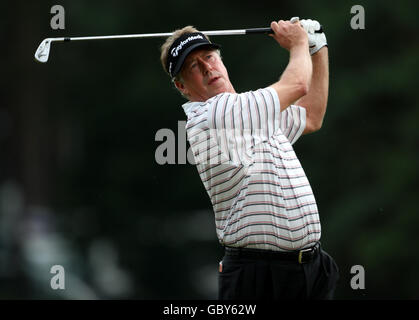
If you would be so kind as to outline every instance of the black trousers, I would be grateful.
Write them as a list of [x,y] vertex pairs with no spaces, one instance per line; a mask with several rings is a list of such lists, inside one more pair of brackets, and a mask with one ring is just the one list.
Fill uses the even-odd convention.
[[263,300],[298,299],[304,300],[313,299],[333,299],[334,293],[339,276],[339,270],[333,258],[320,248],[317,256],[307,263],[301,264],[296,261],[281,261],[280,259],[266,258],[246,258],[239,256],[235,256],[225,255],[222,261],[222,266],[219,271],[219,300],[225,300],[242,299]]

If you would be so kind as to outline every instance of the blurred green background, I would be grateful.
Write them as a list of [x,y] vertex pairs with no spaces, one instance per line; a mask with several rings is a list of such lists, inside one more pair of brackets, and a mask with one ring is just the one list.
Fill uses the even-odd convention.
[[[163,39],[54,43],[48,64],[37,64],[32,56],[42,39],[49,37],[165,32],[192,24],[201,30],[231,29],[268,26],[271,21],[297,16],[321,21],[328,39],[330,62],[330,93],[327,113],[322,131],[303,137],[294,146],[312,185],[321,215],[323,247],[335,258],[340,268],[341,278],[336,294],[337,299],[419,299],[419,246],[418,173],[419,111],[417,98],[419,43],[418,1],[221,1],[201,2],[189,0],[169,1],[19,1],[2,2],[0,13],[1,58],[0,113],[0,299],[212,299],[217,298],[217,268],[224,252],[217,241],[211,205],[195,167],[189,164],[159,165],[155,159],[155,151],[162,142],[155,139],[157,130],[168,128],[178,137],[178,121],[186,120],[181,105],[185,101],[176,91],[160,66],[159,51]],[[287,63],[287,53],[267,36],[212,37],[223,47],[222,54],[236,91],[244,91],[267,86],[277,80]],[[66,290],[52,290],[50,267],[57,264],[65,268]],[[65,7],[65,30],[52,30],[50,9],[55,3]],[[353,30],[350,25],[352,6],[359,4],[365,8],[365,30]],[[365,270],[365,290],[353,290],[350,285],[353,265],[362,265]]]

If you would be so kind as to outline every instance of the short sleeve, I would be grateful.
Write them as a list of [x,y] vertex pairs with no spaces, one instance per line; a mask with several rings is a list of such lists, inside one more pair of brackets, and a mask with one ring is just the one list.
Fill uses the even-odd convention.
[[282,112],[280,110],[280,103],[275,90],[270,87],[238,94],[225,93],[212,100],[208,107],[208,125],[212,135],[218,142],[223,154],[227,154],[230,161],[235,162],[246,163],[249,159],[252,147],[270,139],[275,135],[283,133],[292,145],[301,135],[305,126],[305,109],[297,106],[291,106]]

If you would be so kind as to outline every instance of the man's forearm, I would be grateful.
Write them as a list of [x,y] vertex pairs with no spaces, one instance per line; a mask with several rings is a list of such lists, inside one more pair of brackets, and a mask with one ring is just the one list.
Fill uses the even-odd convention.
[[293,83],[294,82],[302,85],[305,89],[306,93],[309,91],[310,83],[312,79],[312,75],[313,71],[312,61],[305,47],[299,47],[294,50],[290,51],[290,58],[289,63],[282,76],[281,75],[281,80],[286,81],[289,83]]
[[283,110],[309,92],[310,85],[313,70],[312,61],[308,52],[308,46],[302,46],[290,51],[290,60],[279,81],[271,86],[277,91],[281,105],[281,112]]
[[313,70],[310,88],[307,94],[296,102],[296,104],[306,108],[306,128],[303,134],[313,132],[319,130],[322,125],[326,110],[328,97],[329,79],[329,75],[328,48],[325,46],[312,56]]

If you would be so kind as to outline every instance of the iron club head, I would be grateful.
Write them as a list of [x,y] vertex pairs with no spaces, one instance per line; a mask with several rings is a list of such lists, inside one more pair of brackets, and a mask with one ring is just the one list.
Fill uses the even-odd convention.
[[35,53],[35,57],[36,61],[43,63],[46,63],[48,60],[50,51],[51,43],[51,39],[49,38],[45,38],[38,47]]

